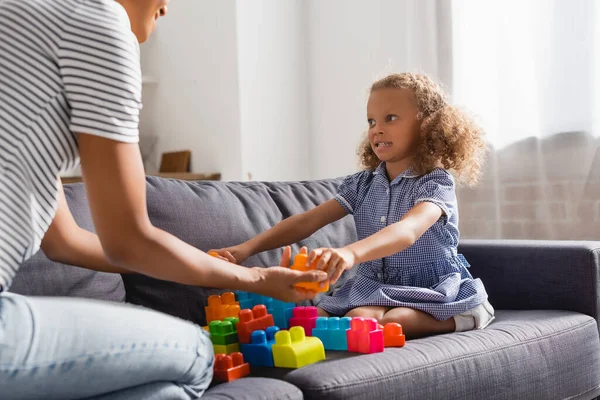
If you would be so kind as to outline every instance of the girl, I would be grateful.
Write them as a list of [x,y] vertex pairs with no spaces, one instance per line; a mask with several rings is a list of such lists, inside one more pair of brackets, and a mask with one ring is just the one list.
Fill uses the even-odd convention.
[[359,241],[340,249],[323,248],[314,250],[309,255],[308,263],[320,256],[317,267],[326,271],[333,284],[344,271],[359,263],[356,275],[331,296],[326,297],[318,304],[320,315],[328,315],[376,318],[380,323],[395,322],[402,324],[407,336],[418,337],[439,333],[485,328],[494,318],[494,310],[487,300],[487,295],[481,280],[472,278],[467,269],[469,265],[457,252],[458,238],[458,213],[453,172],[458,179],[468,184],[474,184],[478,179],[485,149],[481,129],[466,116],[448,103],[442,90],[426,76],[406,73],[391,75],[373,84],[367,106],[368,135],[360,147],[360,157],[365,170],[345,178],[336,197],[303,214],[288,218],[273,228],[238,246],[219,250],[219,254],[233,262],[241,262],[252,254],[302,240],[324,226],[353,213]]

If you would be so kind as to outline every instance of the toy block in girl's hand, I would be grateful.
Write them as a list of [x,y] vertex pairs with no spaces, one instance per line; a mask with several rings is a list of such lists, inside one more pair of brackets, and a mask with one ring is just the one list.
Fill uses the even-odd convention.
[[229,317],[237,317],[240,311],[240,307],[239,303],[235,301],[235,295],[230,292],[226,292],[221,295],[211,295],[208,299],[208,304],[205,308],[206,318],[207,324],[215,320],[223,320]]
[[275,367],[292,368],[299,368],[325,359],[325,352],[322,342],[317,337],[306,337],[304,331],[301,327],[291,327],[289,331],[280,331],[275,334],[275,343],[272,347],[274,363]]
[[236,325],[239,320],[236,318],[228,318],[224,321],[215,320],[210,322],[209,327],[210,337],[213,344],[226,346],[227,345],[239,342],[238,337],[236,330]]
[[403,333],[402,326],[397,323],[387,323],[383,328],[384,343],[385,347],[403,347],[405,344],[405,336]]
[[304,307],[295,307],[292,311],[292,316],[289,321],[290,328],[296,326],[304,327],[305,336],[312,336],[312,332],[316,325],[316,321],[318,317],[318,313],[317,308],[313,306]]
[[377,329],[378,325],[376,320],[371,318],[364,319],[362,318],[353,318],[350,323],[350,328],[347,332],[348,352],[357,352],[367,354],[375,353],[384,351],[384,339],[382,330]]
[[350,325],[352,318],[348,317],[338,318],[340,317],[319,317],[316,321],[316,327],[312,331],[312,336],[320,339],[323,343],[326,350],[332,350],[347,351],[348,349],[346,330],[350,329]]
[[250,371],[249,363],[244,362],[243,354],[238,352],[230,355],[222,354],[218,354],[215,356],[214,369],[214,379],[224,382],[228,382],[249,375]]
[[259,330],[265,330],[269,327],[274,325],[273,315],[267,314],[267,310],[265,305],[255,305],[252,310],[248,309],[242,310],[239,314],[239,321],[236,325],[237,332],[240,344],[249,344],[252,332]]
[[[310,266],[305,266],[309,257],[305,254],[299,254],[295,256],[293,266],[292,264],[291,269],[299,271],[304,272],[315,270],[319,258],[312,262]],[[324,292],[329,290],[329,281],[325,281],[325,286],[321,287],[322,282],[301,282],[294,285],[294,287],[301,288],[306,290],[310,290],[316,292]]]
[[251,344],[242,344],[240,347],[246,361],[251,365],[255,366],[274,367],[272,347],[275,342],[274,336],[279,330],[277,326],[267,327],[266,331],[260,330],[252,332],[251,337]]

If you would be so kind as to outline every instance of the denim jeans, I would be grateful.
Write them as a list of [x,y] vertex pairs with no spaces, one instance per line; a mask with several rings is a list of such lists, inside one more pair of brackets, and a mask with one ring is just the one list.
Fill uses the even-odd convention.
[[92,300],[68,298],[30,297],[0,292],[0,398],[13,400],[24,399],[128,399],[195,399],[202,395],[211,382],[214,356],[211,341],[201,328],[189,322],[136,306]]

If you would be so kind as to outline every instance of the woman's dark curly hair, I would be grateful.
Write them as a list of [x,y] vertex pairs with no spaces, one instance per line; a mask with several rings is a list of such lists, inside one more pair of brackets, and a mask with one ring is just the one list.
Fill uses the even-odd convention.
[[[445,94],[440,86],[424,75],[408,73],[390,75],[374,83],[371,88],[371,92],[381,89],[407,89],[413,92],[418,110],[418,117],[421,121],[420,128],[421,141],[418,146],[413,167],[418,174],[423,175],[430,172],[437,167],[441,167],[452,172],[460,182],[470,186],[475,185],[480,177],[486,151],[486,147],[483,137],[483,131],[469,116],[447,103]],[[362,142],[359,149],[360,161],[364,169],[374,170],[381,162],[375,154],[367,137]]]

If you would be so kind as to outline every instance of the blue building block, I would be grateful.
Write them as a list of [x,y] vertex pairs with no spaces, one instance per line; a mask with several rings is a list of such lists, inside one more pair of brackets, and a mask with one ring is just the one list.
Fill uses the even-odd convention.
[[320,338],[326,350],[332,350],[347,351],[348,349],[346,332],[350,327],[350,322],[352,318],[348,317],[339,318],[337,317],[319,317],[316,321],[316,326],[312,332],[312,336]]
[[254,305],[254,300],[251,293],[249,293],[241,291],[236,291],[235,293],[236,299],[240,304],[240,309],[252,309],[255,304]]
[[289,329],[289,320],[292,316],[292,311],[296,304],[292,302],[285,302],[270,298],[267,303],[267,307],[268,313],[273,315],[275,325],[282,329]]
[[254,331],[251,335],[251,344],[241,344],[241,351],[244,357],[244,360],[253,366],[273,367],[274,365],[272,350],[272,346],[275,342],[274,337],[279,330],[278,326],[271,326],[266,329],[266,331],[262,330]]

